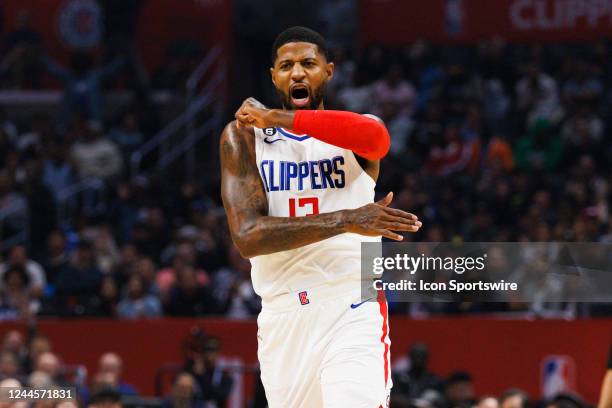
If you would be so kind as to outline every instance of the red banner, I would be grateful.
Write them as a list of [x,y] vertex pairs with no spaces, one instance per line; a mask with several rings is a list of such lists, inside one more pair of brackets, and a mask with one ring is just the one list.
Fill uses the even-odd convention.
[[612,37],[612,0],[433,0],[424,2],[397,0],[362,0],[361,5],[361,18],[362,40],[364,44],[378,43],[387,44],[405,44],[421,38],[437,42],[468,42],[499,36],[511,41],[568,41],[591,40]]
[[[218,43],[229,50],[231,31],[231,2],[226,0],[150,0],[142,2],[141,10],[137,10],[135,38],[139,55],[150,70],[155,69],[165,59],[168,46],[177,40],[191,40],[202,48],[203,53]],[[31,21],[30,27],[41,35],[46,49],[52,56],[65,64],[71,51],[79,49],[99,51],[105,35],[104,12],[99,2],[92,0],[3,0],[0,4],[4,17],[2,34],[6,35],[17,27],[20,14],[27,12]]]
[[[568,321],[534,321],[469,318],[414,320],[402,317],[391,317],[392,362],[403,358],[410,344],[416,341],[423,341],[430,346],[430,369],[444,376],[456,369],[466,370],[473,374],[477,394],[499,394],[510,386],[523,388],[536,398],[541,397],[543,366],[548,361],[566,362],[571,369],[570,378],[575,384],[575,390],[592,403],[597,401],[612,338],[612,319]],[[91,377],[96,372],[97,360],[103,352],[114,351],[123,356],[125,380],[136,385],[140,392],[151,395],[154,391],[154,377],[160,366],[166,363],[183,361],[182,346],[192,327],[199,326],[207,333],[217,335],[222,341],[222,354],[246,364],[256,363],[256,325],[254,321],[175,319],[162,319],[146,321],[88,320],[44,320],[39,323],[39,330],[51,339],[54,350],[69,364],[85,364]],[[245,376],[245,397],[252,392],[252,376]],[[23,325],[4,323],[0,332],[1,336],[10,328],[17,327],[26,330]]]

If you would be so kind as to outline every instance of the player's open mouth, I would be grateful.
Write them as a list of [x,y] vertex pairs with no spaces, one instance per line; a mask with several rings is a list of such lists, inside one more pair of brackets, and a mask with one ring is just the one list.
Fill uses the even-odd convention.
[[308,105],[310,101],[310,97],[308,89],[305,85],[298,84],[294,86],[290,89],[291,100],[294,106],[299,107],[303,107]]

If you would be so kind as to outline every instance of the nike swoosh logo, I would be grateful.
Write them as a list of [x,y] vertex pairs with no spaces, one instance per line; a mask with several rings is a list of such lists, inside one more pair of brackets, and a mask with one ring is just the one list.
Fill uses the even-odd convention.
[[353,303],[350,305],[351,309],[355,309],[357,308],[366,302],[372,299],[373,298],[368,298],[370,299],[366,299],[366,300],[356,304]]
[[264,137],[264,142],[270,144],[272,144],[278,141],[283,141],[283,139],[281,138],[276,139],[272,140],[268,140],[268,137],[266,137],[265,139]]

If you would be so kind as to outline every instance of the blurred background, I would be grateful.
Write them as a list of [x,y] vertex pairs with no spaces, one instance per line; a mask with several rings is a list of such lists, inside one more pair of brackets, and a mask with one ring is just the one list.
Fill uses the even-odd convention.
[[[250,265],[232,245],[219,195],[218,136],[243,99],[252,96],[271,106],[279,106],[269,75],[271,42],[282,29],[298,24],[319,30],[328,40],[337,71],[327,90],[326,108],[376,114],[385,121],[392,137],[391,153],[383,160],[377,194],[395,191],[395,206],[412,211],[424,221],[420,233],[405,236],[413,241],[549,241],[612,242],[610,214],[612,95],[612,1],[606,0],[291,0],[5,0],[0,3],[0,336],[0,377],[15,378],[25,385],[76,385],[81,406],[110,402],[139,406],[266,407],[257,372],[255,319],[261,304],[250,283]],[[462,302],[443,304],[391,304],[394,377],[392,407],[445,408],[584,408],[596,402],[612,336],[610,305],[547,301],[544,291],[538,303],[488,304]]]

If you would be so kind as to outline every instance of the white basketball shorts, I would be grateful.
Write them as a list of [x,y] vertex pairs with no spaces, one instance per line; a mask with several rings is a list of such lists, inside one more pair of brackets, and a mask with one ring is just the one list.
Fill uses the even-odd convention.
[[359,289],[355,290],[356,283],[342,285],[323,285],[319,287],[276,297],[271,301],[264,301],[262,311],[258,317],[258,354],[261,370],[261,376],[270,408],[387,408],[391,387],[390,368],[390,347],[387,303],[382,291],[377,298],[362,302]]

